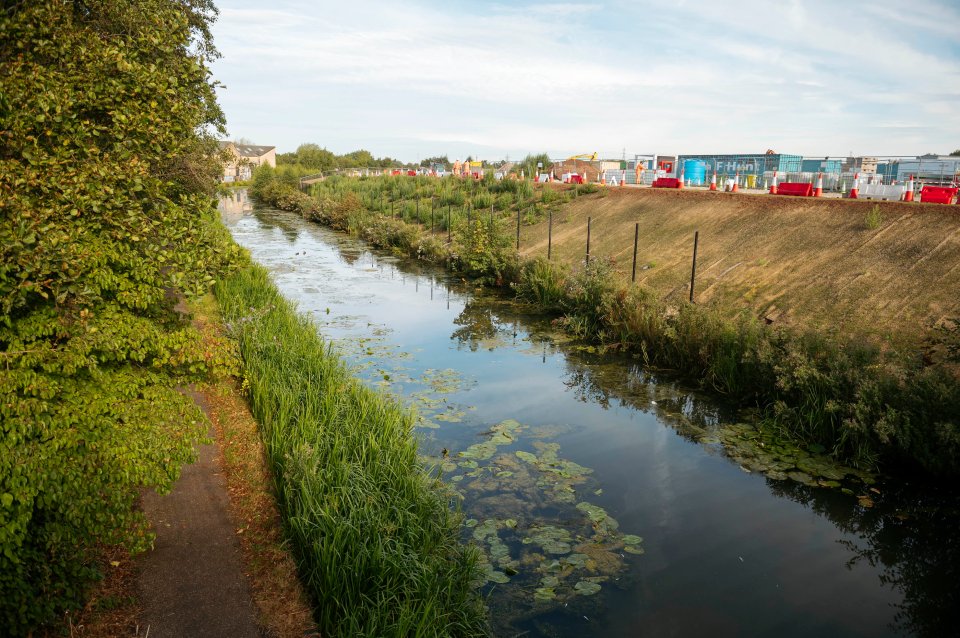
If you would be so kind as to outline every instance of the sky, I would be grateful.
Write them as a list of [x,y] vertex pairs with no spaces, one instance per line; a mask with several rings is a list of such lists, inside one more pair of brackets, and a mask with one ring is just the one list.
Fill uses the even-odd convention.
[[583,2],[443,2],[397,1],[221,0],[213,37],[222,56],[212,67],[230,136],[290,152],[303,143],[315,143],[339,154],[361,149],[413,163],[430,156],[500,160],[544,152],[555,158],[594,152],[609,159],[645,154],[789,153],[815,157],[856,155],[903,156],[960,150],[960,2],[956,0],[733,0],[726,2],[687,0]]

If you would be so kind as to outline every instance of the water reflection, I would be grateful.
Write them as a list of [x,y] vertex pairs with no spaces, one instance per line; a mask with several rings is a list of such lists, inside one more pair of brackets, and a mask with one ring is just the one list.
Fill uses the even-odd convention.
[[232,190],[230,193],[222,196],[219,201],[219,206],[223,220],[228,223],[233,223],[244,216],[252,213],[254,206],[252,201],[245,190]]

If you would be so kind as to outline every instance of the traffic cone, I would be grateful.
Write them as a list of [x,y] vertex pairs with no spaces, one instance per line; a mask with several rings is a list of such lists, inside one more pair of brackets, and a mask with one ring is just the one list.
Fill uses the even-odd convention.
[[823,191],[823,182],[822,173],[818,173],[817,181],[816,184],[813,195],[815,197],[822,197]]
[[773,178],[771,185],[770,184],[769,194],[777,194],[777,171],[774,171]]
[[601,171],[600,174],[600,184],[602,185],[606,185],[605,172]]
[[907,188],[904,194],[904,202],[914,202],[914,180],[912,174],[907,184]]
[[858,190],[859,182],[859,173],[856,173],[854,178],[853,185],[850,191],[849,196],[850,199],[859,199],[859,188]]
[[626,181],[626,172],[625,169],[622,173],[620,184],[621,188],[625,185]]
[[684,187],[684,173],[681,169],[680,176],[678,183],[678,189],[683,189]]
[[734,181],[732,185],[731,192],[735,193],[738,192],[739,184],[739,174],[740,173],[736,172]]
[[711,181],[709,189],[711,191],[717,191],[717,175],[715,170],[712,175]]

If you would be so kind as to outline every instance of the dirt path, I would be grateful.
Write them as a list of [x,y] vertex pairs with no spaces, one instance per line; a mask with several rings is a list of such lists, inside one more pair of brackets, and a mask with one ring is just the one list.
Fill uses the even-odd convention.
[[[157,534],[154,550],[142,557],[137,583],[138,594],[144,605],[140,623],[141,631],[149,631],[150,638],[186,638],[195,636],[209,638],[257,638],[262,635],[258,627],[248,582],[243,570],[235,528],[230,516],[228,493],[213,444],[200,447],[198,462],[184,468],[181,476],[170,495],[158,496],[152,491],[144,495],[143,508]],[[193,399],[209,414],[209,408],[201,395],[192,392]]]

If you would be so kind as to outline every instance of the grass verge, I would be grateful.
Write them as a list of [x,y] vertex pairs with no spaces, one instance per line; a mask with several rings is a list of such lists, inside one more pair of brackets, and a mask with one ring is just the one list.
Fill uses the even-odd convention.
[[259,424],[275,479],[279,505],[304,584],[316,603],[315,619],[325,636],[478,636],[486,634],[486,612],[477,591],[478,555],[475,549],[459,544],[460,517],[442,483],[420,467],[411,413],[361,384],[325,345],[313,324],[282,298],[264,269],[252,265],[218,284],[216,293],[227,328],[239,345],[251,409]]

